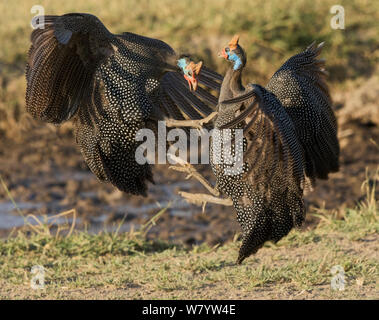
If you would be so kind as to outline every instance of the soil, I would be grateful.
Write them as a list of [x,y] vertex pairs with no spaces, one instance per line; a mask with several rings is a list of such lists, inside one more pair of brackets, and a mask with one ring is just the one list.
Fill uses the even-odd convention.
[[[91,231],[96,232],[100,230],[116,228],[118,222],[124,219],[122,230],[128,230],[132,227],[137,228],[171,201],[171,207],[163,214],[158,223],[149,231],[148,236],[190,245],[201,243],[205,241],[211,245],[231,240],[239,229],[233,208],[208,204],[204,214],[200,207],[188,204],[176,194],[180,190],[191,192],[203,192],[207,191],[195,180],[185,180],[185,174],[170,170],[167,165],[158,165],[154,167],[155,185],[150,185],[149,193],[146,198],[124,194],[115,189],[112,185],[100,182],[88,169],[75,142],[72,129],[69,123],[59,127],[37,122],[26,116],[17,132],[17,138],[3,137],[0,143],[0,173],[17,204],[24,214],[31,213],[37,215],[54,214],[75,208],[78,215],[77,228],[86,228]],[[371,123],[352,120],[340,125],[339,130],[341,149],[341,167],[339,172],[331,175],[328,181],[318,181],[316,189],[305,197],[309,213],[317,208],[338,209],[354,206],[362,198],[361,185],[366,176],[366,167],[374,171],[379,163],[379,128]],[[0,187],[0,236],[6,237],[12,228],[18,226],[16,220],[18,214],[4,189]],[[197,168],[209,181],[213,182],[213,176],[208,166],[202,165]],[[305,226],[313,225],[317,219],[308,214]],[[10,221],[9,225],[3,222]]]

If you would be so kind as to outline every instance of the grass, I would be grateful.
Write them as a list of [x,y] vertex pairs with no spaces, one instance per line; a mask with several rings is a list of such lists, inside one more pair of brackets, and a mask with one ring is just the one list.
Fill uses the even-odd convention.
[[[333,90],[351,88],[373,74],[378,63],[379,53],[378,46],[379,30],[376,26],[379,16],[379,2],[366,0],[340,1],[345,10],[345,30],[335,30],[330,27],[331,14],[329,9],[335,4],[335,0],[301,0],[295,2],[291,0],[272,0],[263,2],[246,0],[210,0],[205,4],[200,1],[185,0],[181,1],[167,0],[156,1],[126,0],[102,1],[100,5],[91,1],[83,1],[67,0],[62,3],[49,0],[43,0],[38,3],[43,6],[46,14],[62,14],[70,12],[87,12],[98,16],[113,33],[121,33],[127,31],[161,39],[168,43],[179,52],[191,54],[194,59],[202,59],[206,64],[219,72],[224,73],[229,64],[217,57],[217,52],[227,44],[233,34],[240,33],[240,41],[247,53],[248,63],[244,73],[246,81],[265,84],[275,71],[292,55],[303,49],[313,41],[327,41],[323,55],[327,60],[327,67],[330,74],[329,83]],[[0,1],[0,11],[5,13],[0,26],[0,36],[2,40],[0,50],[0,135],[16,138],[21,134],[19,128],[24,126],[25,84],[24,73],[31,29],[30,22],[33,15],[30,10],[36,4],[34,0],[24,0],[20,2]]]
[[[279,66],[270,66],[274,62],[300,50],[313,40],[327,41],[328,45],[325,54],[331,60],[330,64],[341,67],[350,66],[349,74],[354,77],[355,66],[348,63],[359,56],[363,59],[362,63],[367,69],[378,57],[374,51],[377,47],[378,30],[375,26],[379,16],[379,4],[374,1],[359,0],[338,2],[345,8],[345,30],[335,30],[330,27],[331,14],[330,9],[336,2],[332,0],[322,1],[301,0],[295,2],[288,0],[274,0],[262,2],[254,2],[247,0],[237,0],[232,2],[224,0],[210,0],[207,4],[186,0],[182,1],[164,0],[158,2],[130,0],[103,1],[101,5],[88,1],[81,2],[69,0],[59,4],[54,1],[39,1],[45,9],[45,14],[62,14],[70,12],[88,12],[97,15],[113,33],[128,31],[163,39],[178,49],[201,55],[208,59],[207,63],[221,65],[216,58],[216,50],[220,49],[211,45],[223,46],[234,33],[241,33],[241,40],[251,59],[261,58],[267,62],[262,67],[253,66],[264,73]],[[22,66],[29,45],[30,21],[33,16],[30,11],[36,1],[24,0],[21,4],[1,2],[0,7],[1,11],[6,13],[0,29],[0,36],[3,40],[0,61],[15,66]]]
[[[70,12],[88,12],[98,16],[112,32],[117,33],[128,31],[162,39],[178,50],[191,53],[205,59],[205,62],[221,71],[226,69],[225,63],[216,57],[219,49],[226,44],[234,33],[241,34],[241,42],[248,54],[249,63],[246,72],[249,77],[266,79],[292,54],[302,49],[314,40],[328,42],[324,53],[329,65],[333,70],[332,79],[339,82],[350,77],[356,77],[371,71],[378,60],[378,29],[375,22],[379,19],[379,4],[374,1],[360,0],[339,2],[345,9],[345,30],[335,30],[330,27],[331,14],[330,9],[336,2],[332,0],[302,0],[294,2],[290,0],[275,0],[260,2],[245,0],[228,1],[224,0],[210,0],[205,4],[188,0],[180,1],[167,0],[157,1],[126,0],[104,1],[99,5],[93,2],[69,0],[59,4],[55,1],[39,1],[47,14],[62,14]],[[25,0],[20,3],[0,2],[0,11],[6,13],[0,27],[0,35],[2,42],[0,53],[0,68],[9,74],[23,72],[27,51],[30,44],[29,37],[31,30],[30,21],[33,15],[30,11],[35,4],[34,0]]]
[[[353,208],[346,209],[342,212],[328,212],[321,210],[314,213],[321,221],[315,229],[294,230],[277,244],[268,243],[257,254],[238,266],[235,261],[240,244],[237,240],[220,247],[199,246],[188,248],[167,242],[146,240],[146,233],[163,211],[140,230],[127,233],[112,233],[90,234],[73,230],[74,223],[54,233],[50,226],[57,215],[33,225],[29,223],[34,216],[25,217],[26,227],[5,240],[0,240],[0,298],[171,298],[237,298],[378,298],[378,207],[373,192],[377,178],[368,178],[364,186],[365,200]],[[39,2],[45,9],[45,14],[62,14],[70,12],[88,12],[98,16],[113,34],[128,31],[164,40],[178,51],[190,53],[221,73],[225,72],[228,64],[216,58],[218,50],[227,44],[233,34],[238,33],[249,58],[244,78],[248,81],[264,84],[280,65],[293,54],[298,52],[314,40],[327,42],[322,56],[326,58],[332,91],[345,90],[365,81],[375,71],[379,56],[378,38],[379,2],[366,0],[340,1],[345,9],[345,30],[330,29],[330,7],[337,3],[333,0],[280,0],[262,1],[240,0],[180,1],[114,0],[101,2],[69,0],[62,2],[44,0]],[[29,122],[24,122],[25,66],[30,34],[31,7],[37,3],[33,0],[18,2],[0,1],[0,10],[4,13],[0,29],[0,139],[4,136],[16,138],[28,130]],[[340,264],[346,272],[347,285],[345,291],[330,290],[331,268]],[[46,272],[46,287],[42,290],[30,289],[31,268],[35,265],[42,265]],[[66,217],[75,215],[74,210],[60,214]]]
[[[277,244],[268,243],[255,255],[241,265],[236,265],[235,261],[240,242],[234,241],[222,246],[209,247],[205,244],[189,248],[156,240],[146,240],[146,233],[165,210],[161,211],[138,231],[91,234],[75,231],[67,235],[61,233],[58,237],[46,231],[46,225],[20,230],[16,235],[0,241],[0,298],[47,298],[51,299],[94,298],[170,299],[213,298],[348,298],[378,298],[378,252],[377,243],[379,239],[378,203],[374,196],[375,185],[369,181],[377,182],[379,170],[363,186],[368,196],[353,209],[346,209],[341,218],[327,212],[316,213],[321,222],[314,228],[306,230],[294,230]],[[336,265],[342,266],[345,272],[346,288],[343,292],[330,289],[331,268]],[[36,290],[30,289],[31,269],[36,264],[45,268],[45,289]]]

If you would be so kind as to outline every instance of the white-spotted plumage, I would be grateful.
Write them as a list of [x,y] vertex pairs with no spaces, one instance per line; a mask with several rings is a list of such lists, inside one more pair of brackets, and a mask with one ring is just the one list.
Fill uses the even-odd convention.
[[[245,258],[254,253],[267,241],[278,241],[294,227],[301,225],[305,217],[303,194],[304,188],[313,186],[316,178],[327,179],[328,173],[338,171],[339,144],[337,138],[337,127],[327,87],[323,78],[324,71],[323,66],[324,61],[316,59],[323,45],[311,45],[303,52],[290,58],[274,75],[265,88],[255,84],[249,84],[246,88],[241,85],[241,74],[246,62],[246,57],[243,50],[237,43],[233,43],[233,49],[224,50],[224,55],[235,54],[241,62],[239,68],[234,69],[234,63],[227,72],[222,83],[218,107],[218,116],[214,122],[215,129],[231,129],[234,135],[235,129],[244,129],[243,149],[244,161],[243,172],[237,175],[227,175],[225,170],[231,167],[223,156],[225,145],[218,135],[214,136],[211,151],[211,165],[216,177],[216,185],[219,191],[232,199],[242,231],[242,243],[237,261],[240,264]],[[215,159],[221,159],[221,163],[216,163]],[[232,157],[236,153],[232,147]]]
[[[180,119],[186,117],[180,106],[186,107],[186,113],[198,115],[194,111],[200,109],[204,117],[212,111],[212,101],[217,101],[213,95],[190,92],[176,63],[179,57],[170,46],[162,41],[130,33],[115,35],[109,32],[97,17],[89,14],[74,13],[61,16],[45,16],[45,28],[34,30],[31,37],[32,44],[29,53],[26,71],[27,86],[26,99],[26,108],[35,118],[54,123],[60,123],[71,118],[75,125],[76,139],[87,164],[99,179],[110,182],[124,192],[135,194],[146,195],[147,186],[146,181],[153,182],[150,164],[139,165],[135,159],[135,150],[141,142],[136,141],[135,137],[138,130],[144,128],[154,129],[156,121],[169,118],[172,113]],[[220,85],[216,80],[220,80],[220,76],[209,69],[207,75],[199,79],[199,83],[209,83],[217,89]]]

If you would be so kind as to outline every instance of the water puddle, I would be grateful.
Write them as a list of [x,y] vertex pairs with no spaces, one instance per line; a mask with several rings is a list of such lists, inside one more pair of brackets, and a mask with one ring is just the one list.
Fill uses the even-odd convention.
[[[130,230],[132,224],[127,222],[120,226],[116,226],[106,225],[105,222],[111,212],[126,216],[131,215],[137,216],[143,218],[148,218],[150,213],[155,211],[157,213],[163,208],[169,208],[170,215],[181,217],[191,217],[190,205],[181,197],[177,194],[177,190],[188,190],[192,185],[186,181],[165,185],[151,186],[150,191],[152,196],[143,203],[140,202],[131,204],[126,197],[117,203],[112,204],[108,203],[99,203],[97,209],[100,214],[94,215],[91,219],[91,223],[88,227],[88,231],[96,233],[100,231],[106,231],[110,232],[115,231],[119,228],[119,232],[126,232]],[[18,202],[16,198],[17,207],[25,216],[29,213],[33,213],[42,223],[46,217],[40,213],[41,208],[50,213],[47,217],[51,217],[57,213],[71,208],[66,208],[59,203],[59,201],[53,199],[45,203],[31,202]],[[10,199],[9,201],[0,202],[0,229],[10,229],[23,226],[25,223],[24,219],[19,213]],[[94,200],[98,199],[98,193],[94,191],[84,191],[77,194],[77,199],[90,199]],[[71,175],[71,179],[80,180],[84,180],[90,178],[92,174],[82,173],[76,173]],[[57,218],[54,222],[55,225],[71,222],[69,218]],[[38,223],[33,219],[29,218],[27,221],[34,225]],[[134,223],[134,228],[139,227]],[[78,224],[81,219],[77,219]]]
[[[27,215],[22,216],[17,212],[12,203],[0,203],[0,229],[10,229],[24,226],[26,223],[30,223],[32,225],[37,225],[38,223],[37,219],[44,224],[47,218],[49,223],[56,225],[64,224],[66,223],[70,224],[74,221],[72,217],[54,217],[55,215],[51,214],[46,216],[38,215],[34,215],[35,219]],[[43,207],[43,204],[27,203],[18,203],[17,205],[20,210],[37,210]],[[76,218],[76,222],[80,222],[80,218]]]
[[[24,202],[19,202],[18,201],[17,206],[20,210],[37,210],[42,208],[44,206],[43,205],[38,203]],[[14,204],[10,201],[6,202],[0,202],[0,215],[4,213],[9,213],[13,211],[16,211]],[[1,220],[0,222],[1,224]]]

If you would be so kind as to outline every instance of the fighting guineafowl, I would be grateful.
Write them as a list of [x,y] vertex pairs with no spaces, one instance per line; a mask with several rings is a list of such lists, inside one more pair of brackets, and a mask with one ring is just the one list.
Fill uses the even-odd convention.
[[[44,16],[44,26],[32,32],[26,72],[27,87],[26,96],[26,109],[34,118],[57,124],[71,119],[75,127],[76,140],[86,162],[93,173],[101,180],[110,182],[122,191],[133,194],[146,195],[147,186],[146,181],[153,181],[150,164],[137,164],[135,157],[135,149],[142,143],[134,139],[138,130],[144,128],[155,129],[156,121],[168,119],[199,119],[210,114],[217,103],[217,99],[205,89],[197,86],[197,81],[212,89],[219,90],[222,77],[216,73],[204,68],[202,75],[197,78],[198,65],[190,64],[188,57],[180,56],[168,45],[162,41],[130,33],[125,33],[118,35],[110,33],[98,18],[89,14],[72,13],[59,16]],[[186,79],[190,85],[188,89]]]
[[[265,88],[257,84],[242,85],[241,76],[246,63],[246,54],[238,43],[239,37],[235,36],[227,47],[223,48],[219,55],[231,63],[222,83],[217,111],[213,118],[213,126],[219,134],[213,134],[210,155],[210,163],[216,178],[215,195],[221,194],[226,195],[227,199],[213,199],[208,195],[198,195],[183,194],[187,200],[196,203],[203,202],[228,203],[234,206],[242,231],[242,243],[237,261],[240,264],[245,258],[254,253],[267,241],[277,242],[293,228],[301,225],[305,217],[305,210],[303,195],[305,188],[313,188],[316,178],[327,179],[329,173],[339,171],[339,148],[336,119],[331,107],[331,100],[325,80],[324,60],[317,59],[323,46],[312,44],[302,52],[290,58],[273,76]],[[235,165],[239,157],[243,159],[240,168]],[[237,139],[237,129],[241,130],[241,139]],[[230,130],[228,135],[223,135],[226,129]]]

